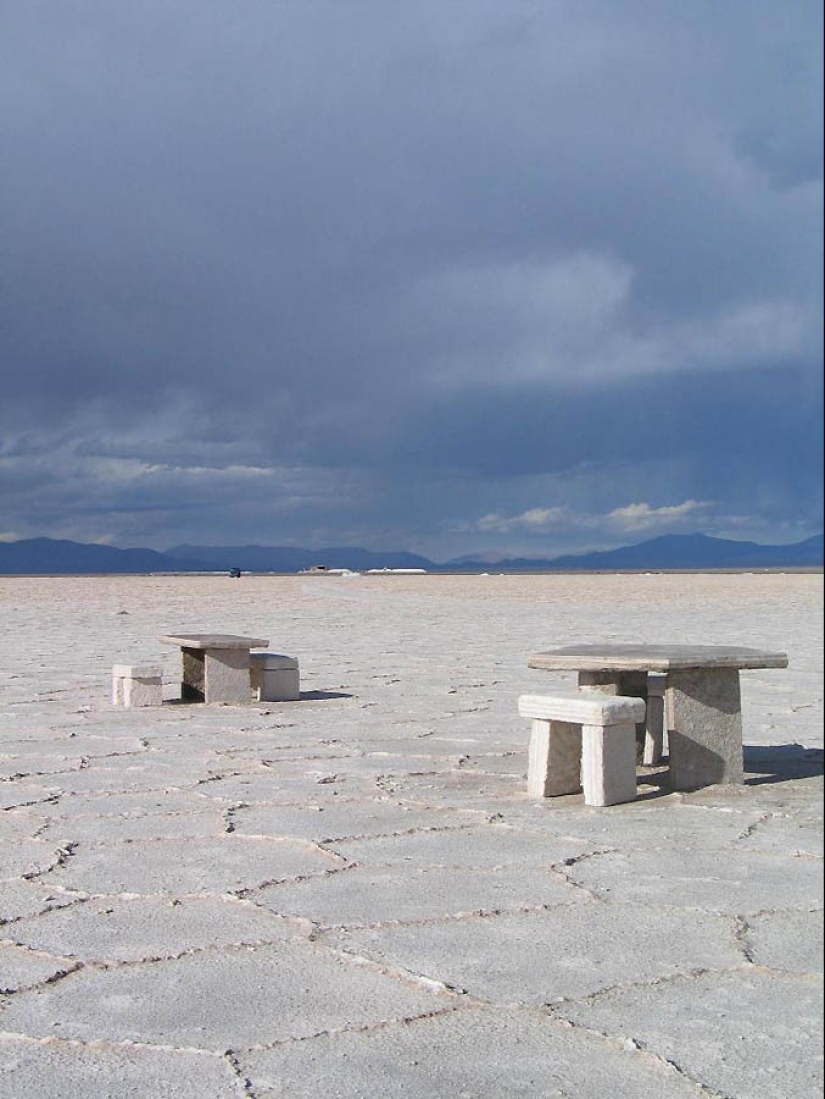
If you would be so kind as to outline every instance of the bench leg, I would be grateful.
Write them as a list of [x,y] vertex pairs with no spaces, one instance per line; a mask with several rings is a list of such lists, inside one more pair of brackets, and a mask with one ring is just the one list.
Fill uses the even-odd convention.
[[135,678],[123,680],[123,695],[122,704],[126,707],[138,708],[136,707],[158,706],[162,704],[162,684],[160,679],[152,679]]
[[582,765],[581,769],[585,803],[594,806],[603,806],[631,801],[636,798],[636,727],[633,722],[607,726],[582,726]]
[[646,725],[643,760],[645,766],[654,766],[661,762],[663,754],[664,724],[664,698],[666,687],[666,675],[649,674],[647,682],[647,698]]
[[581,787],[581,767],[582,743],[581,726],[559,721],[533,720],[529,750],[528,775],[528,794],[537,797],[548,797],[577,793]]
[[670,773],[673,789],[688,790],[719,783],[741,783],[743,779],[743,761],[741,699],[738,669],[690,669],[671,671],[668,675],[667,698]]

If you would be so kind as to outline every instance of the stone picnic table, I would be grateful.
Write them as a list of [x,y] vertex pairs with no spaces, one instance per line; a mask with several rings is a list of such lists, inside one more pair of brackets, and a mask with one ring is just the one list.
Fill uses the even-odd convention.
[[180,646],[182,657],[181,699],[187,701],[197,701],[209,703],[249,703],[251,699],[250,674],[250,649],[265,648],[269,643],[268,639],[218,633],[196,634],[162,634],[160,642]]
[[743,779],[742,727],[740,670],[788,667],[787,653],[719,645],[581,644],[532,654],[527,660],[528,668],[550,671],[577,671],[579,687],[602,689],[618,695],[644,698],[647,703],[644,762],[652,765],[661,759],[665,718],[668,732],[670,781],[674,789],[687,790],[718,783],[741,783]]

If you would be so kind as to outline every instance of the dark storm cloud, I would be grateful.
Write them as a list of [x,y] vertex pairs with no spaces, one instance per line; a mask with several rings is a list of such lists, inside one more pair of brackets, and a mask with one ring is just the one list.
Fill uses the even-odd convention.
[[667,524],[699,518],[720,528],[800,538],[821,523],[821,79],[821,11],[818,4],[470,3],[196,3],[123,5],[32,0],[1,14],[4,272],[0,292],[3,379],[0,535],[49,533],[122,542],[354,540],[458,552],[493,537],[489,514],[502,516],[501,537],[572,538],[606,537],[615,533],[614,513]]

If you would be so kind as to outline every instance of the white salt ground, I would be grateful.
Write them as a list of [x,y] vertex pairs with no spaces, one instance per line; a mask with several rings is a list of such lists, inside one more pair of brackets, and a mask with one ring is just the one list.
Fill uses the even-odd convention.
[[[812,1099],[822,1091],[822,895],[823,575],[739,574],[484,576],[0,578],[0,1098],[5,1099],[225,1099],[356,1099],[548,1099],[788,1099]],[[788,652],[789,668],[742,673],[746,783],[670,794],[662,767],[642,772],[637,802],[601,810],[585,808],[579,795],[535,803],[524,793],[529,730],[517,711],[517,696],[572,684],[572,676],[527,670],[528,653],[573,642],[727,643]],[[179,654],[156,639],[173,631],[257,634],[300,661],[302,701],[213,707],[179,704]],[[110,701],[111,665],[161,662],[165,703],[157,709],[115,710]]]

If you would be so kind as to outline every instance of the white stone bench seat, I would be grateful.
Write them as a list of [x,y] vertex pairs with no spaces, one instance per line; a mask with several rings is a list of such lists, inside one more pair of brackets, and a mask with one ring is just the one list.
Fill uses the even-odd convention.
[[528,768],[528,793],[539,798],[575,793],[583,788],[585,804],[603,806],[634,800],[636,796],[636,724],[645,720],[645,702],[638,698],[610,695],[597,691],[580,691],[573,695],[522,695],[518,701],[519,714],[532,720]]
[[299,664],[296,658],[282,654],[268,653],[250,653],[250,683],[253,694],[258,701],[295,701],[300,699],[300,679]]
[[133,707],[162,705],[162,668],[156,664],[136,665],[115,664],[112,669],[112,701],[115,706]]

